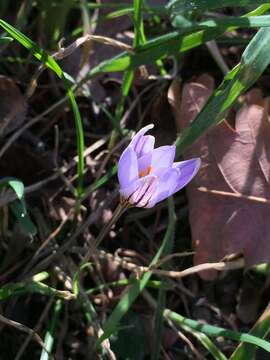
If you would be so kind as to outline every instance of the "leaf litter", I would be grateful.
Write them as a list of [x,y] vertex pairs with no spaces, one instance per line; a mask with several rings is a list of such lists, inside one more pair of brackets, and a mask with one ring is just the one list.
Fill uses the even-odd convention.
[[[185,152],[184,157],[189,158],[195,155],[201,156],[202,164],[199,174],[187,188],[187,192],[189,203],[189,216],[193,242],[196,252],[194,258],[195,265],[201,263],[218,261],[231,254],[244,254],[246,267],[270,261],[270,243],[269,204],[256,201],[256,197],[270,200],[269,178],[270,174],[270,147],[269,98],[263,98],[261,91],[253,88],[243,99],[238,110],[229,114],[220,124],[213,128],[196,142]],[[214,81],[211,76],[204,74],[182,85],[175,79],[169,90],[168,97],[174,113],[177,128],[181,131],[189,126],[214,90]],[[212,270],[200,273],[204,279],[212,279],[216,278],[216,272]],[[231,193],[238,196],[224,196],[222,192]],[[217,194],[212,194],[210,190],[215,190]],[[206,189],[203,193],[200,188]]]

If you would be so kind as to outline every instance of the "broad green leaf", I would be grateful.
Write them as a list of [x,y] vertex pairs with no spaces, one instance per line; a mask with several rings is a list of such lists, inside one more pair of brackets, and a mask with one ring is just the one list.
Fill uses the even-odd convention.
[[27,213],[23,200],[19,201],[20,200],[16,201],[15,201],[10,204],[10,207],[13,213],[21,225],[23,229],[27,235],[34,236],[37,232],[37,230],[35,226]]
[[228,110],[242,93],[250,88],[258,79],[270,62],[270,27],[260,29],[251,41],[245,50],[242,56],[241,61],[235,68],[228,73],[221,85],[220,85],[209,99],[204,107],[192,123],[192,125],[183,132],[178,138],[176,142],[177,150],[178,154],[182,152],[202,135],[211,127],[215,125],[223,119]]
[[10,178],[8,177],[0,180],[0,191],[3,187],[7,187],[8,186],[12,188],[16,194],[18,198],[18,199],[22,199],[24,194],[24,184],[20,181],[14,178]]
[[32,236],[36,234],[37,230],[35,226],[32,222],[29,216],[28,216],[23,197],[24,195],[24,184],[20,181],[14,178],[10,178],[8,177],[0,180],[0,190],[5,187],[11,187],[17,195],[18,198],[19,199],[9,204],[10,208],[17,219],[26,233],[27,234]]

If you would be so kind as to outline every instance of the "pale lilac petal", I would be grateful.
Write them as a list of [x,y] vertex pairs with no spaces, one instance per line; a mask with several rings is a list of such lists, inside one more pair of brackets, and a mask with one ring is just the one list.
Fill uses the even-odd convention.
[[150,124],[144,127],[139,131],[135,134],[131,141],[130,145],[134,146],[135,147],[137,143],[137,142],[140,138],[142,136],[147,132],[155,126],[152,124]]
[[135,147],[134,145],[134,150],[139,158],[153,151],[154,147],[155,139],[153,136],[149,135],[144,135],[146,136],[141,136],[137,141]]
[[118,177],[121,189],[122,188],[126,188],[129,184],[138,179],[138,165],[136,153],[134,151],[131,147],[127,147],[120,157],[118,164]]
[[153,170],[153,174],[160,176],[159,169],[168,169],[172,167],[175,156],[175,153],[176,149],[175,145],[171,145],[173,146],[162,146],[157,148],[153,150],[152,155],[152,163],[151,163]]
[[175,189],[175,192],[179,191],[182,188],[188,184],[197,173],[200,167],[201,163],[201,162],[200,158],[196,158],[192,159],[180,162],[177,162],[173,164],[173,168],[181,170],[180,171],[180,176],[179,181]]
[[158,186],[155,196],[152,198],[150,204],[149,202],[150,207],[152,207],[157,203],[165,199],[170,196],[174,193],[179,181],[180,175],[180,171],[176,168],[171,168],[159,179]]
[[120,188],[120,194],[122,198],[128,200],[131,196],[141,185],[141,179],[137,179],[128,185],[128,186]]
[[[139,176],[143,176],[148,175],[151,169],[152,154],[151,152],[143,156],[138,159],[138,166]],[[145,174],[142,174],[143,173]]]
[[150,175],[149,175],[140,179],[140,185],[138,189],[133,193],[129,200],[130,203],[138,207],[146,207],[156,192],[158,180],[156,176]]
[[131,204],[138,207],[147,207],[148,204],[152,198],[155,194],[157,189],[158,180],[156,176],[150,175],[148,175],[136,181],[135,181],[127,187],[126,188],[122,188],[120,191],[121,196],[125,199]]

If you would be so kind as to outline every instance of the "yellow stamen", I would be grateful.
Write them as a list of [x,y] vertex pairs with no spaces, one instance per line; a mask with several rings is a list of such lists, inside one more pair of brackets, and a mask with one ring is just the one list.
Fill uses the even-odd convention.
[[147,170],[142,170],[144,171],[139,172],[139,176],[140,178],[150,174],[153,170],[152,166],[149,165],[146,169]]

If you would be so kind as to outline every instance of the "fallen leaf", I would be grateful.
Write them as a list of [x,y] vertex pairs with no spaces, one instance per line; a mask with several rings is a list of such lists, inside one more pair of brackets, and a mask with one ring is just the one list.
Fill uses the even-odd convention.
[[[199,187],[237,194],[247,195],[270,199],[270,189],[269,185],[270,175],[270,124],[268,120],[269,99],[264,99],[258,90],[254,90],[245,96],[245,102],[240,110],[235,114],[235,131],[225,122],[217,125],[195,143],[185,154],[185,158],[200,156],[202,160],[202,165],[199,173],[187,189],[189,204],[189,215],[193,241],[196,251],[194,259],[195,264],[218,261],[228,254],[243,253],[247,267],[256,264],[270,261],[270,240],[269,205],[246,199],[240,197],[236,198],[198,191]],[[203,75],[184,85],[181,94],[175,92],[175,96],[181,97],[180,111],[175,119],[181,131],[189,125],[212,93],[214,86],[214,81],[209,75]],[[215,271],[200,273],[204,279],[213,279],[216,275]]]

